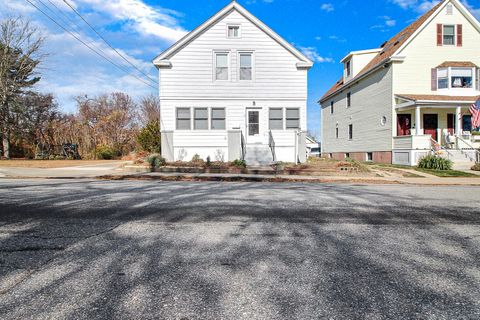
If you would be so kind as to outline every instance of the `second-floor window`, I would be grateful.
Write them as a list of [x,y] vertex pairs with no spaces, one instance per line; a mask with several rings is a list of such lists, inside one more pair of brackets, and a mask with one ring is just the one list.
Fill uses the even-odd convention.
[[346,100],[347,98],[347,108],[350,107],[351,107],[351,92],[348,92],[347,95]]
[[437,77],[438,89],[460,89],[464,88],[469,89],[473,88],[473,79],[474,69],[470,68],[455,68],[439,68],[437,71]]
[[330,114],[333,114],[334,112],[334,101],[331,101],[330,106]]
[[248,80],[252,80],[252,53],[240,53],[239,56],[240,60],[239,67],[240,68],[239,79],[243,81]]
[[353,138],[353,124],[350,124],[348,128],[348,132],[349,140],[352,140]]
[[222,53],[215,53],[215,80],[224,81],[229,80],[229,69],[228,65],[229,61],[228,53]]
[[443,45],[455,45],[455,25],[443,25]]

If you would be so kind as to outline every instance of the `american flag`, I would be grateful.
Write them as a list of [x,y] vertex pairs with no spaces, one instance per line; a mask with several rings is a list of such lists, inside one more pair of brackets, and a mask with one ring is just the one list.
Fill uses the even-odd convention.
[[476,128],[480,127],[480,98],[478,99],[476,103],[472,104],[470,108],[470,112],[472,116],[472,128]]

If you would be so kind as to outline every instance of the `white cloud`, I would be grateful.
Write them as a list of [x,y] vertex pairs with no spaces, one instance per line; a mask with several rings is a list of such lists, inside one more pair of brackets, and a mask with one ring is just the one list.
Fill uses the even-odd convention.
[[179,39],[185,35],[187,31],[178,25],[177,17],[180,16],[178,12],[160,7],[155,7],[148,5],[141,0],[77,0],[73,3],[80,9],[85,5],[89,9],[111,17],[115,19],[116,23],[122,22],[143,36],[153,36],[173,42]]
[[328,12],[333,12],[335,9],[333,4],[329,3],[323,3],[320,8],[321,8],[321,10]]
[[391,2],[400,6],[401,8],[406,9],[410,9],[415,11],[419,13],[423,13],[429,10],[439,3],[441,1],[435,0],[391,0]]
[[322,56],[318,53],[318,49],[314,47],[299,47],[300,50],[310,59],[315,62],[322,63],[326,63],[324,62],[331,63],[335,61],[331,58],[324,57]]
[[378,24],[371,27],[370,29],[376,29],[381,31],[382,32],[388,32],[390,27],[394,27],[396,24],[396,20],[392,19],[390,16],[379,16],[381,17],[377,17],[381,20],[383,20],[381,24]]

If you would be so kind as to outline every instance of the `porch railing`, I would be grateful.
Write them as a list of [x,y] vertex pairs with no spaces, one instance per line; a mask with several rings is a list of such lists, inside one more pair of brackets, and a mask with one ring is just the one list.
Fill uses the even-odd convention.
[[273,162],[275,162],[277,161],[276,157],[275,148],[275,142],[272,131],[270,129],[269,134],[269,145],[272,155]]
[[243,131],[240,131],[241,147],[241,160],[245,160],[246,154],[246,140],[244,136]]
[[[463,144],[467,146],[469,150],[473,150],[475,153],[475,159],[474,159],[477,164],[480,163],[480,150],[478,149],[477,149],[467,141],[464,139],[459,135],[455,135],[456,139],[457,139],[457,146],[459,145],[458,142],[459,141],[461,141]],[[461,152],[466,154],[468,156],[464,150],[464,148],[458,148]]]

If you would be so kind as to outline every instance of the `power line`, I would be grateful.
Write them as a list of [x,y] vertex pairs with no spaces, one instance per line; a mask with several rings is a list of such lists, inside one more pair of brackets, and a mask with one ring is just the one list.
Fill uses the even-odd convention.
[[153,79],[147,74],[131,62],[122,54],[107,41],[90,23],[66,0],[62,1],[78,16],[103,40],[109,47],[113,50],[125,61],[145,76],[156,84],[157,84],[157,81]]
[[[74,38],[99,56],[101,57],[113,65],[120,70],[135,78],[143,83],[148,86],[156,90],[159,89],[135,75],[130,73],[129,72],[128,70],[117,64],[109,58],[104,55],[78,37],[74,33],[67,29],[46,13],[35,4],[30,1],[31,0],[25,0],[50,20],[63,30],[70,34]],[[41,2],[41,0],[37,0],[39,1],[44,5],[46,5]]]

